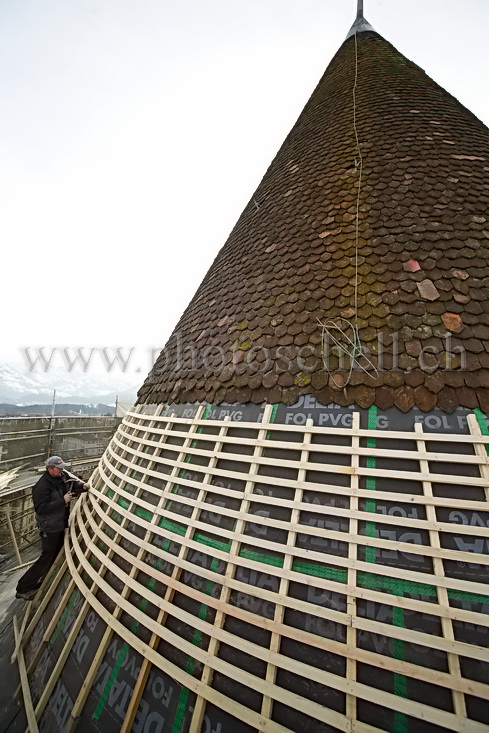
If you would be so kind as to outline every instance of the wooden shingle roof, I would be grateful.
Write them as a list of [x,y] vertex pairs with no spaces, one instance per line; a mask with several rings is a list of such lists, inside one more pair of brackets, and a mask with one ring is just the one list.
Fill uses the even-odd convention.
[[[139,393],[139,402],[294,402],[303,394],[314,394],[321,402],[369,406],[431,409],[437,405],[448,412],[459,405],[489,410],[489,130],[468,110],[375,32],[363,32],[344,41],[216,258]],[[325,368],[322,321],[340,316],[358,322],[359,335],[376,370],[353,369],[333,356]],[[357,71],[356,123],[362,163],[356,251],[357,201],[360,162],[353,121],[353,90]],[[355,276],[358,284],[358,307],[355,314]]]

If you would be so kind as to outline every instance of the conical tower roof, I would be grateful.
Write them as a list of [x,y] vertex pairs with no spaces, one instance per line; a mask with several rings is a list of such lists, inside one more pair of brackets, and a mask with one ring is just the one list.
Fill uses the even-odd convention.
[[[431,409],[437,405],[448,412],[460,406],[489,408],[489,131],[482,122],[367,25],[350,34],[336,54],[205,277],[139,393],[139,402],[294,402],[303,394],[314,394],[320,402],[369,406]],[[367,356],[353,361],[330,346],[341,325],[340,343],[351,342],[354,325]]]
[[[484,172],[488,135],[482,124],[373,31],[360,26],[340,49],[187,309],[141,393],[141,405],[123,419],[91,479],[89,490],[73,505],[63,551],[14,634],[29,729],[103,731],[326,733],[333,731],[483,731],[489,726],[486,641],[489,576],[486,544],[488,428],[482,411],[418,415],[408,407],[483,402],[487,325]],[[358,356],[351,367],[325,363],[324,324],[339,343],[390,345],[392,353]],[[452,356],[463,368],[443,369],[441,351],[446,333],[453,334]],[[303,393],[336,403],[321,409],[309,395],[289,409],[271,402],[296,400]],[[237,400],[248,404],[227,406],[184,404],[196,400]],[[408,413],[378,409],[393,403]]]

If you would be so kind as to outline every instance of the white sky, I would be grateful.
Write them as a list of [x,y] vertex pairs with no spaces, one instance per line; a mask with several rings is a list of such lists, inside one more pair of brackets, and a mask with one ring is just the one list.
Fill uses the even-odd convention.
[[[353,22],[356,12],[356,0],[65,0],[2,0],[0,7],[0,153],[2,340],[0,362],[15,363],[21,347],[134,347],[132,382],[141,381],[149,368],[149,348],[162,347],[235,222]],[[489,1],[482,0],[365,0],[365,15],[374,28],[488,124],[489,102],[487,93]]]

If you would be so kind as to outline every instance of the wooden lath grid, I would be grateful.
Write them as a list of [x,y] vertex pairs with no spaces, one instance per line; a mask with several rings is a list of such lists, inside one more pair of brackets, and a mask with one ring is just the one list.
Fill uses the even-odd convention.
[[[487,628],[488,584],[448,572],[450,562],[488,565],[485,527],[438,520],[438,510],[488,512],[488,441],[473,416],[469,416],[470,435],[433,435],[416,425],[415,432],[388,432],[388,438],[403,442],[408,448],[375,447],[386,438],[386,431],[359,428],[359,417],[355,414],[352,429],[275,425],[269,405],[260,424],[209,420],[201,407],[195,419],[131,412],[113,438],[93,478],[89,498],[77,504],[67,545],[67,560],[72,580],[85,599],[84,612],[92,607],[107,624],[105,651],[113,634],[142,655],[143,661],[121,729],[130,731],[153,664],[182,685],[177,713],[193,733],[200,732],[208,704],[223,708],[255,729],[286,730],[310,721],[344,730],[381,730],[369,718],[368,706],[393,712],[392,729],[407,731],[416,719],[453,730],[485,730],[484,723],[472,718],[466,702],[489,697],[489,684],[470,677],[460,659],[487,665],[489,654],[481,642],[460,638],[460,624]],[[478,553],[446,548],[444,537],[482,538]],[[376,509],[388,501],[422,509],[423,517],[390,515]],[[90,667],[90,677],[72,715],[76,721],[102,658],[102,651]],[[478,474],[449,476],[435,468],[444,464],[458,465]],[[178,664],[159,653],[160,639],[180,653]],[[381,467],[386,459],[414,462],[408,471]],[[455,485],[457,496],[434,496],[433,485]],[[116,606],[112,613],[99,601],[96,591],[104,591]],[[411,482],[416,492],[396,491],[396,481]],[[148,641],[121,619],[122,615],[144,629]],[[410,541],[381,537],[392,528]],[[448,446],[445,452],[427,450],[432,443]],[[256,640],[238,630],[256,628]],[[427,620],[425,629],[411,621],[422,616]],[[146,599],[138,608],[131,601],[132,596]],[[376,483],[389,480],[389,490],[377,488]],[[405,554],[414,565],[395,562]],[[451,444],[468,452],[449,453]],[[309,480],[322,474],[330,483]],[[463,498],[469,488],[478,498]],[[187,712],[191,694],[193,714]],[[378,618],[368,612],[381,609]],[[126,548],[137,545],[136,555]],[[420,557],[425,565],[416,569]]]

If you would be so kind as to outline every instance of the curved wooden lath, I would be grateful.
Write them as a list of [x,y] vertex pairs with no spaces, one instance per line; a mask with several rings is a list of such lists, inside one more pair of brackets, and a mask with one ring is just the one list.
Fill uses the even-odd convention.
[[[474,415],[468,415],[469,435],[426,433],[418,422],[413,432],[360,429],[359,413],[354,413],[351,427],[324,428],[313,424],[286,425],[273,422],[273,407],[267,405],[261,423],[206,419],[203,406],[192,419],[163,415],[161,405],[152,415],[136,410],[124,420],[92,478],[89,495],[77,503],[65,545],[66,557],[22,637],[20,658],[25,659],[35,719],[44,726],[57,718],[60,690],[66,688],[69,701],[61,730],[72,730],[79,719],[85,730],[130,730],[147,710],[166,718],[163,730],[202,731],[221,721],[222,730],[322,730],[325,725],[341,730],[394,730],[426,722],[452,730],[484,731],[479,704],[489,696],[489,685],[478,680],[487,658],[481,635],[488,622],[482,611],[489,598],[485,569],[489,561],[484,542],[488,530],[473,518],[489,511],[487,437],[482,435]],[[429,689],[430,703],[418,700]]]

